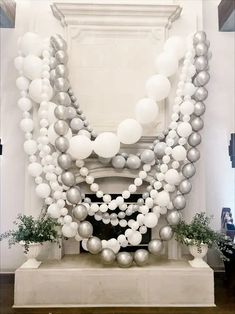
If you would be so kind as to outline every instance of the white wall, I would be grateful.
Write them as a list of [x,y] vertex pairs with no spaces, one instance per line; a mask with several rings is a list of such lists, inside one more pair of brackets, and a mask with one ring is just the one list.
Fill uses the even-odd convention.
[[[205,125],[204,136],[201,153],[203,157],[198,165],[198,172],[193,181],[194,186],[185,214],[186,219],[191,218],[196,211],[205,210],[205,204],[208,212],[215,214],[214,227],[218,229],[220,225],[220,212],[222,207],[231,207],[234,211],[234,171],[231,167],[227,150],[229,135],[234,129],[234,33],[218,33],[217,8],[218,0],[203,0],[203,20],[213,52],[213,58],[211,62],[211,80],[209,88],[210,95],[207,102],[207,112],[205,116]],[[1,232],[9,229],[18,212],[25,212],[25,192],[24,188],[25,182],[25,158],[22,147],[23,143],[23,135],[18,127],[21,116],[16,104],[18,93],[15,87],[16,72],[13,65],[13,60],[16,54],[17,38],[27,31],[36,30],[45,37],[62,31],[58,21],[52,15],[49,5],[50,1],[31,1],[17,1],[16,29],[1,29],[1,96],[2,100],[1,113],[1,134],[4,150],[1,162]],[[1,271],[11,271],[17,268],[22,262],[24,258],[20,248],[16,246],[9,251],[6,243],[1,244]],[[184,8],[181,19],[190,24],[190,19],[195,16],[195,8],[199,8],[199,0],[172,1],[168,3],[180,3]],[[179,20],[177,26],[183,33],[183,23]],[[202,24],[199,18],[198,25]],[[187,28],[184,27],[184,33]]]

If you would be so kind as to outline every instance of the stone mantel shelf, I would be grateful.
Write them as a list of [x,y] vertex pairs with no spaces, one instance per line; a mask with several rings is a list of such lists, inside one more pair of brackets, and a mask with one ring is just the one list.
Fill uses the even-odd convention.
[[70,3],[66,2],[62,3],[55,2],[50,6],[55,17],[61,22],[62,26],[74,25],[117,26],[143,26],[150,27],[164,25],[166,29],[169,29],[174,21],[178,19],[181,13],[182,9],[179,5],[171,5],[147,4],[136,4],[130,3],[128,4],[107,3]]

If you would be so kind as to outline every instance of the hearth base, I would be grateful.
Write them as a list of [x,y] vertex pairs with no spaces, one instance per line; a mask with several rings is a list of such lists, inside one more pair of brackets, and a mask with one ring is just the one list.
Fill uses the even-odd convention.
[[15,292],[14,307],[114,307],[128,306],[169,307],[210,307],[214,306],[214,280],[213,271],[210,267],[202,268],[192,268],[187,260],[174,261],[161,258],[152,258],[151,263],[144,267],[133,267],[126,269],[119,268],[115,265],[106,267],[100,264],[97,257],[86,254],[70,255],[65,256],[60,260],[43,262],[38,269],[28,269],[20,268],[16,270],[15,277]]

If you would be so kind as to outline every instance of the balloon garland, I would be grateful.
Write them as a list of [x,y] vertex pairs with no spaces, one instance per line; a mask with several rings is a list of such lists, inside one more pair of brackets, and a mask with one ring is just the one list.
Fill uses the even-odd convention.
[[[82,241],[83,248],[93,254],[100,254],[104,264],[111,264],[116,260],[120,267],[130,267],[134,261],[139,267],[146,264],[149,258],[149,253],[156,255],[161,252],[164,242],[170,240],[173,235],[172,226],[178,224],[181,218],[180,212],[186,205],[185,195],[189,193],[192,187],[189,179],[196,173],[195,162],[201,157],[197,147],[201,141],[200,131],[204,125],[201,117],[205,111],[204,101],[207,97],[208,93],[205,87],[210,78],[208,71],[209,45],[205,32],[199,31],[185,41],[177,36],[171,37],[166,41],[163,52],[155,58],[156,73],[145,82],[145,97],[136,102],[135,117],[125,119],[118,125],[116,133],[104,132],[97,135],[81,109],[69,83],[67,63],[68,59],[66,42],[59,34],[44,41],[35,33],[26,33],[18,42],[19,56],[15,58],[15,66],[19,73],[16,83],[21,95],[18,104],[24,115],[19,125],[25,134],[24,150],[29,157],[28,173],[35,178],[36,193],[48,207],[47,214],[61,222],[62,234],[67,238],[74,237],[78,241]],[[171,87],[169,77],[177,72],[180,60],[184,57],[183,64],[173,106],[173,111],[169,128],[157,136],[149,148],[137,155],[120,152],[120,144],[135,144],[141,137],[145,126],[155,121],[159,110],[158,102],[168,97]],[[114,199],[110,195],[103,192],[86,166],[85,159],[96,155],[100,162],[118,169],[127,168],[138,171],[138,175],[122,194]],[[103,240],[93,235],[93,225],[86,219],[88,215],[103,223],[122,227],[124,232],[115,239]],[[149,242],[148,250],[138,249],[133,255],[119,250],[129,245],[139,245],[148,228],[153,228],[157,226],[160,215],[166,216],[166,223],[159,231],[159,239],[153,239]],[[90,189],[102,201],[94,203],[82,193],[76,182],[76,173],[84,178]],[[146,190],[136,204],[128,204],[128,199],[145,181],[149,183]],[[32,108],[37,109],[38,123],[33,119]],[[137,213],[136,220],[128,219],[133,213]],[[72,206],[72,212],[70,215],[67,206]]]

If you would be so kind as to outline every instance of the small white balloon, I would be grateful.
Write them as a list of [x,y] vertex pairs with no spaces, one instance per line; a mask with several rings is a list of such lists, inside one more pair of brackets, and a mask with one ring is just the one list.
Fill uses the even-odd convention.
[[40,176],[42,172],[43,169],[42,168],[41,164],[36,162],[31,163],[28,167],[28,171],[31,176],[36,177]]
[[17,78],[16,81],[16,85],[18,89],[22,91],[26,91],[28,88],[30,83],[28,79],[25,77],[23,76],[21,76]]
[[18,107],[23,111],[29,111],[32,107],[32,103],[30,99],[25,97],[23,97],[19,99],[17,105],[18,103]]
[[111,132],[104,132],[100,134],[99,134],[93,143],[93,148],[96,154],[101,157],[106,158],[110,158],[114,156],[119,152],[120,146],[120,142],[116,134],[115,134]]
[[160,191],[162,192],[159,192],[156,198],[156,203],[160,206],[166,206],[168,205],[170,201],[170,197],[168,192],[164,191]]
[[175,146],[172,150],[172,157],[177,161],[181,161],[186,159],[187,151],[186,153],[186,149],[182,146],[179,145]]
[[24,142],[24,151],[29,155],[33,155],[37,150],[37,142],[33,140],[28,140]]
[[32,81],[29,87],[29,94],[32,99],[37,103],[39,103],[43,101],[44,100],[49,101],[52,98],[53,94],[53,90],[51,86],[52,85],[48,85],[48,92],[44,95],[46,95],[45,100],[43,97],[44,94],[42,90],[43,84],[42,80],[40,79],[36,79]]
[[135,110],[136,118],[141,124],[146,124],[154,122],[158,115],[159,110],[158,106],[154,100],[150,98],[143,98],[137,102]]
[[43,64],[42,60],[38,57],[33,55],[28,55],[28,56],[24,58],[23,67],[23,72],[26,77],[32,80],[42,77],[41,76]]
[[143,130],[142,127],[139,122],[134,119],[124,119],[118,126],[117,131],[117,135],[121,143],[128,144],[133,144],[137,142],[141,138]]
[[19,56],[15,58],[14,61],[15,68],[19,71],[21,71],[23,69],[23,65],[24,57],[20,56]]
[[75,135],[77,136],[73,136],[70,140],[70,146],[68,151],[74,159],[84,159],[90,156],[92,152],[92,144],[91,140],[87,137],[83,135]]
[[48,215],[53,218],[58,219],[60,216],[60,211],[56,205],[57,204],[52,204],[48,207],[47,211]]
[[36,194],[41,198],[45,198],[49,196],[51,191],[50,187],[49,185],[45,183],[43,183],[39,184],[36,188]]
[[184,101],[180,106],[180,112],[184,115],[191,115],[194,111],[194,104],[193,102],[188,100],[189,101]]
[[175,185],[179,184],[180,180],[180,176],[177,170],[173,169],[168,170],[165,174],[165,181],[171,185]]
[[34,124],[33,120],[29,118],[24,118],[26,119],[22,119],[20,123],[20,126],[24,133],[25,132],[31,132],[34,128]]
[[139,245],[141,243],[142,239],[142,234],[138,231],[134,231],[130,232],[130,233],[128,237],[128,240],[130,244],[136,246],[134,245]]
[[186,122],[182,122],[178,125],[177,130],[177,134],[178,132],[179,136],[187,138],[192,132],[192,127],[190,123]]
[[156,215],[154,213],[150,212],[151,213],[147,213],[144,218],[144,222],[145,226],[149,228],[153,228],[157,225],[158,221],[158,219]]
[[178,66],[178,58],[174,55],[171,53],[163,52],[156,58],[155,62],[155,66],[158,73],[167,77],[171,76],[177,72]]
[[171,85],[168,79],[164,76],[159,74],[160,75],[154,75],[150,77],[147,81],[145,86],[146,90],[146,93],[148,97],[153,99],[156,101],[160,101],[164,99],[168,96],[170,91]]
[[183,91],[183,95],[186,96],[192,96],[195,92],[196,91],[196,87],[191,83],[189,82],[185,84]]

